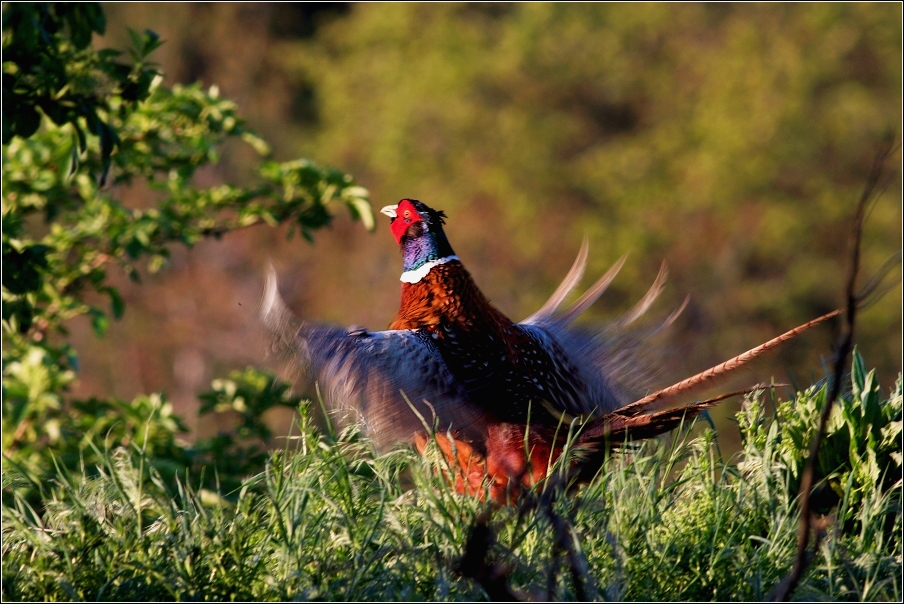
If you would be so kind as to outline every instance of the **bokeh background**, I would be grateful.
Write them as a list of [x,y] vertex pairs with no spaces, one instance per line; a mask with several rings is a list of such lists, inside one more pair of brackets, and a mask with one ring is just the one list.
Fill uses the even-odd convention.
[[[583,320],[603,321],[625,311],[647,290],[664,259],[670,279],[651,315],[663,317],[690,295],[688,308],[662,340],[662,386],[695,373],[840,305],[848,264],[849,221],[878,148],[889,134],[901,140],[902,16],[900,3],[816,4],[193,4],[135,3],[105,5],[109,28],[99,47],[127,47],[127,28],[156,30],[167,43],[154,54],[169,84],[201,81],[237,101],[249,125],[271,143],[276,160],[305,157],[346,170],[371,191],[374,208],[411,196],[447,212],[450,242],[490,299],[511,318],[522,319],[544,302],[570,266],[585,234],[591,242],[587,284],[628,251],[629,259],[608,293]],[[330,228],[316,233],[313,245],[280,229],[257,227],[175,251],[170,264],[138,285],[117,276],[127,306],[125,317],[98,340],[86,321],[72,324],[73,344],[80,351],[81,369],[76,394],[132,397],[141,392],[165,391],[197,436],[222,428],[197,422],[197,393],[233,368],[270,365],[256,313],[266,261],[274,260],[287,303],[302,317],[383,329],[397,310],[401,264],[397,248],[382,220],[373,234],[341,213]],[[839,327],[837,323],[810,331],[713,390],[774,379],[804,386],[821,377]],[[887,295],[860,315],[856,342],[887,388],[902,368],[900,265],[896,266]],[[884,191],[866,219],[862,273],[867,277],[902,247],[901,154],[897,147]],[[199,177],[207,183],[245,181],[254,152],[239,145],[225,149],[220,164]],[[151,192],[134,187],[114,192],[129,206],[153,204]],[[736,401],[715,413],[723,419],[737,411]]]

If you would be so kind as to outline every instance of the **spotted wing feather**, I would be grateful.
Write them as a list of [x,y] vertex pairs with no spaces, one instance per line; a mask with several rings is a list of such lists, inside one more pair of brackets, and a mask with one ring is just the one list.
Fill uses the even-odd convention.
[[588,362],[590,354],[598,352],[595,346],[579,345],[572,330],[557,331],[538,325],[519,324],[518,327],[530,336],[536,344],[537,348],[544,350],[547,362],[543,368],[543,377],[546,384],[546,389],[551,395],[548,400],[555,403],[558,409],[568,414],[577,416],[600,415],[614,410],[631,400],[620,396],[618,386],[610,377],[618,374],[606,366],[600,367]]

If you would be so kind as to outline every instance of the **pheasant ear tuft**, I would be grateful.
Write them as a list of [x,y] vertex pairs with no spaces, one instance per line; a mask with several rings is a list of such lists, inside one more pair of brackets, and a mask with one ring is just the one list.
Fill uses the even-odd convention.
[[443,211],[439,210],[438,209],[435,213],[435,214],[438,219],[440,224],[445,224],[445,220],[443,220],[447,217],[446,215]]

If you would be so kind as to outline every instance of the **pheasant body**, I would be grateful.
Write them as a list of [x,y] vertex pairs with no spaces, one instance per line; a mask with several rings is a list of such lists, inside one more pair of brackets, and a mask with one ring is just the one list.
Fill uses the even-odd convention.
[[403,264],[400,310],[388,330],[373,332],[361,328],[345,329],[297,321],[280,301],[272,274],[262,307],[264,320],[276,335],[278,348],[289,351],[317,384],[324,403],[346,422],[359,422],[378,447],[412,441],[421,452],[432,437],[455,469],[450,477],[459,491],[480,494],[488,485],[491,498],[501,501],[544,478],[549,464],[561,454],[569,426],[582,425],[579,443],[594,455],[604,453],[609,444],[628,433],[641,438],[664,432],[713,403],[699,403],[686,408],[650,413],[651,408],[631,403],[639,392],[639,380],[648,374],[637,352],[640,346],[626,335],[625,326],[645,312],[658,293],[665,276],[664,269],[646,296],[607,332],[596,333],[573,328],[570,323],[600,296],[621,266],[621,260],[566,311],[558,308],[582,275],[587,252],[586,241],[571,271],[550,299],[536,314],[516,324],[489,303],[452,249],[442,227],[445,215],[416,200],[404,199],[381,210],[391,218],[390,229],[402,250]]
[[[442,228],[444,215],[417,201],[407,199],[383,211],[392,217],[391,230],[401,248],[403,259],[400,309],[387,331],[348,330],[296,321],[282,304],[272,283],[263,306],[265,319],[318,384],[323,401],[347,420],[359,422],[380,447],[407,440],[422,449],[433,431],[439,445],[460,470],[455,483],[461,491],[478,493],[488,478],[492,497],[500,498],[518,484],[532,484],[544,477],[546,466],[560,454],[565,432],[559,426],[575,417],[602,416],[630,402],[626,390],[611,383],[607,374],[620,355],[604,353],[611,344],[595,336],[574,334],[571,341],[560,338],[571,321],[554,316],[559,302],[549,305],[523,323],[515,323],[490,304],[451,247]],[[576,281],[581,275],[573,269],[567,280]],[[561,341],[582,355],[579,359]]]
[[[498,420],[523,424],[532,416],[541,423],[557,425],[562,412],[577,415],[614,410],[620,404],[602,384],[590,387],[594,380],[583,372],[547,330],[537,325],[516,324],[490,304],[453,251],[442,228],[444,215],[415,200],[406,200],[391,208],[393,232],[401,245],[404,262],[400,310],[390,329],[425,330],[431,334],[450,372],[464,387],[470,402],[484,409]],[[420,267],[430,267],[426,273],[414,274]]]

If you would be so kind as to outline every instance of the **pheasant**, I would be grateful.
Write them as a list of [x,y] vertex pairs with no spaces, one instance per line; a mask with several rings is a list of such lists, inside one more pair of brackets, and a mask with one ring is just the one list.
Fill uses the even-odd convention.
[[[639,439],[663,433],[725,397],[661,411],[662,401],[734,367],[837,313],[829,313],[691,379],[636,401],[635,396],[643,387],[643,338],[631,338],[625,327],[647,311],[666,280],[664,267],[647,294],[606,332],[594,333],[572,327],[572,322],[600,297],[624,263],[624,257],[569,308],[560,311],[561,304],[583,275],[587,254],[586,240],[563,283],[537,312],[518,324],[491,305],[453,250],[444,232],[445,214],[411,198],[381,209],[390,219],[390,229],[402,252],[403,266],[400,310],[387,331],[372,331],[357,327],[347,329],[296,320],[280,299],[271,267],[262,307],[262,318],[276,336],[279,350],[289,351],[317,384],[325,405],[347,422],[356,420],[380,448],[407,441],[423,452],[432,437],[455,470],[451,477],[458,491],[481,495],[488,487],[490,497],[501,502],[545,478],[549,462],[562,454],[569,425],[580,425],[577,443],[586,450],[580,476],[593,476],[609,446],[622,441],[628,433]],[[681,311],[680,307],[662,325],[667,326]]]

